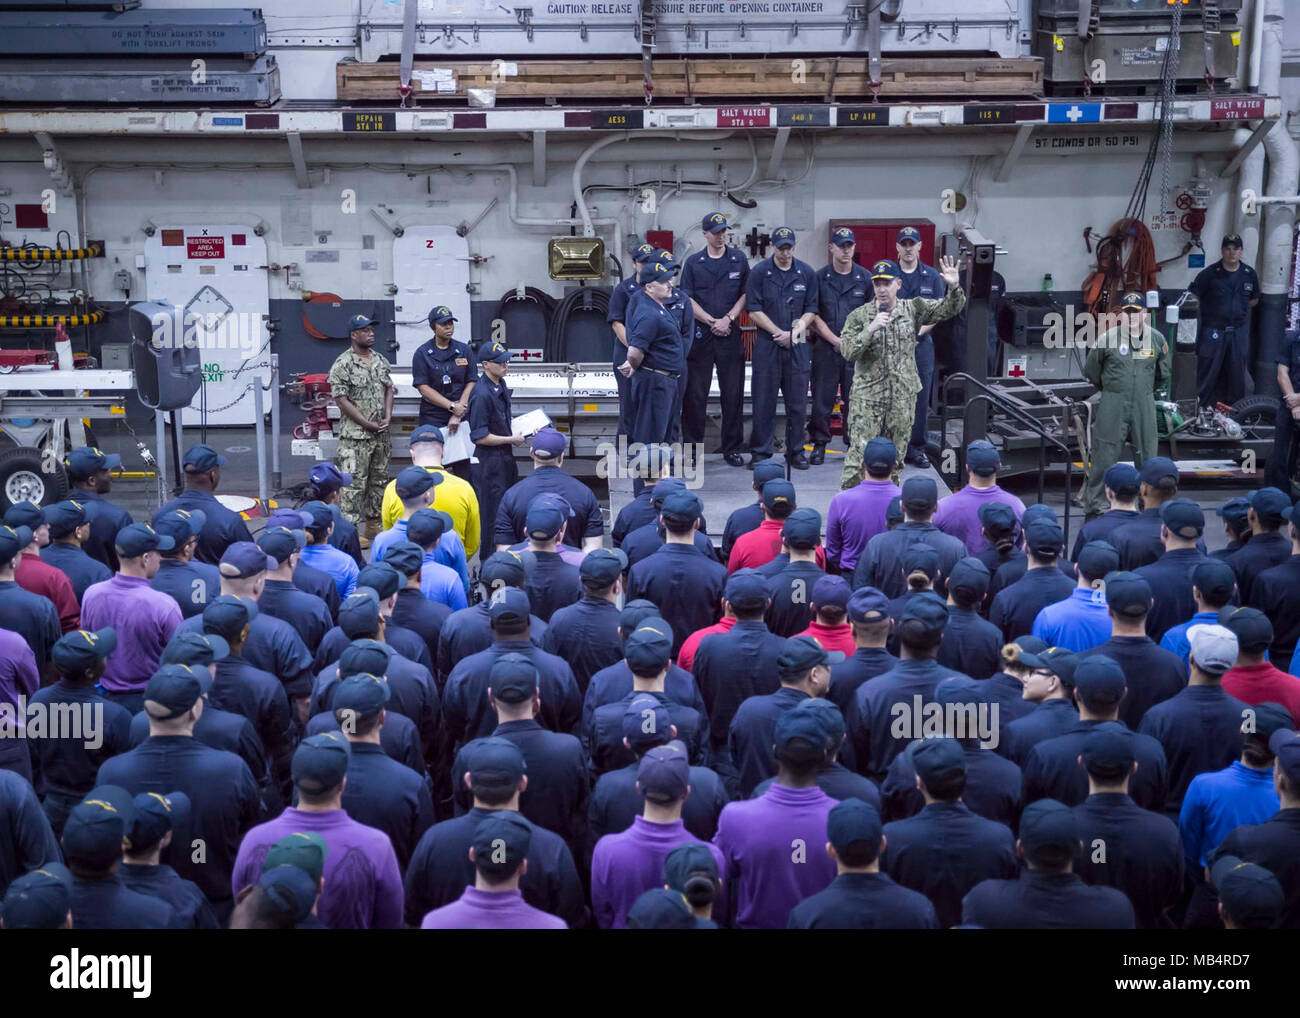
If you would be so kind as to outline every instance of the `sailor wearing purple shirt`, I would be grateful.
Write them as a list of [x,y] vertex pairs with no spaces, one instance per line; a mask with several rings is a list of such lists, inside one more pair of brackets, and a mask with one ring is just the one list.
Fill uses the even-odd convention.
[[272,843],[286,835],[305,830],[320,834],[329,847],[319,908],[321,920],[332,929],[399,929],[403,922],[403,887],[396,856],[387,834],[352,820],[341,806],[350,756],[350,743],[341,732],[328,732],[305,739],[293,754],[292,773],[298,796],[298,806],[286,809],[280,816],[249,831],[240,846],[230,885],[235,893],[258,880],[263,861]]
[[[822,726],[826,734],[827,746],[826,761],[817,775],[817,784],[828,796],[839,801],[855,797],[874,806],[880,807],[880,793],[870,780],[850,770],[836,759],[846,744],[846,729],[842,713],[836,705],[824,697],[809,697],[791,709],[811,713]],[[757,797],[766,792],[775,779],[770,778],[758,785],[751,797]]]
[[527,856],[534,830],[519,816],[503,811],[482,819],[475,829],[470,855],[475,867],[475,884],[467,888],[458,900],[428,913],[421,923],[421,929],[567,929],[567,924],[559,917],[532,907],[525,902],[519,888],[520,881],[527,869]]
[[[674,848],[683,843],[704,844],[687,831],[682,821],[682,807],[690,792],[690,766],[685,747],[676,740],[652,749],[641,758],[637,773],[637,788],[645,800],[644,813],[634,818],[632,826],[622,832],[606,835],[596,843],[592,860],[592,905],[598,925],[603,929],[624,928],[628,911],[642,893],[661,884],[664,862]],[[725,864],[721,851],[708,845],[720,869]],[[655,712],[650,704],[648,718],[653,719]]]
[[116,535],[115,548],[119,561],[119,571],[113,578],[88,588],[83,598],[81,625],[90,632],[112,627],[118,636],[117,648],[109,657],[100,684],[105,696],[122,704],[135,713],[140,709],[143,691],[150,677],[157,669],[164,648],[183,621],[180,608],[171,597],[152,588],[149,584],[160,568],[159,550],[172,548],[173,540],[145,524],[131,524]]
[[857,486],[837,493],[830,502],[826,526],[826,553],[828,565],[834,564],[841,574],[852,575],[859,557],[872,537],[887,530],[886,511],[891,499],[901,495],[901,489],[890,477],[897,458],[896,446],[888,437],[878,436],[867,443],[863,455],[863,478]]
[[876,807],[857,799],[847,799],[838,803],[828,814],[826,852],[835,862],[838,876],[826,889],[804,900],[791,911],[788,929],[937,929],[939,925],[934,906],[920,893],[900,886],[880,870],[880,857],[886,846],[880,816]]
[[723,809],[714,843],[727,859],[724,880],[730,888],[731,908],[736,927],[751,929],[785,929],[790,911],[797,903],[828,886],[835,877],[835,864],[819,847],[824,844],[827,818],[835,802],[817,786],[816,777],[826,757],[825,730],[814,715],[803,711],[789,711],[778,720],[775,736],[775,755],[778,766],[777,782],[760,798],[730,803]]
[[999,453],[988,440],[976,439],[969,444],[966,451],[966,467],[968,483],[965,487],[941,500],[932,521],[941,531],[964,541],[969,554],[976,555],[987,546],[979,517],[979,510],[982,505],[995,501],[1010,505],[1018,521],[1024,511],[1024,503],[1016,496],[997,485],[997,472],[1000,466]]

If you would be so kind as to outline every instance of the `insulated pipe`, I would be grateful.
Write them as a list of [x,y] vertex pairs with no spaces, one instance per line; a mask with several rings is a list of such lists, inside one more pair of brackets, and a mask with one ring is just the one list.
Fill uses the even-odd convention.
[[[1267,202],[1262,217],[1260,252],[1257,268],[1261,290],[1261,298],[1256,317],[1256,348],[1255,373],[1258,389],[1271,394],[1276,392],[1274,361],[1281,344],[1287,318],[1287,297],[1291,275],[1292,245],[1296,216],[1292,200]],[[1289,199],[1300,191],[1300,154],[1283,118],[1275,122],[1264,137],[1269,169],[1266,190],[1270,197]],[[1260,46],[1260,90],[1267,95],[1279,95],[1283,46],[1284,0],[1268,0],[1264,16],[1264,29]]]
[[1247,68],[1247,91],[1253,93],[1260,92],[1262,48],[1267,0],[1251,0],[1251,33],[1249,61]]

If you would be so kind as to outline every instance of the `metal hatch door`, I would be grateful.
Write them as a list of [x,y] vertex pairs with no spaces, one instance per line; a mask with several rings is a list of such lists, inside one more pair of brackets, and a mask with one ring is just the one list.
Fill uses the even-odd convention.
[[399,293],[394,297],[396,350],[395,358],[397,367],[410,368],[415,349],[432,339],[433,334],[427,320],[430,309],[445,304],[457,319],[455,339],[469,343],[472,339],[470,312],[468,241],[449,226],[414,226],[405,228],[404,235],[393,240],[393,277]]

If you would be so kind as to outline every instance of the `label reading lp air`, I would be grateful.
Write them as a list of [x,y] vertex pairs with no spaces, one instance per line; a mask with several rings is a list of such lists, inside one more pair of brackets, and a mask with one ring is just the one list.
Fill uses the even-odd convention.
[[852,127],[889,126],[889,109],[878,106],[843,106],[837,110],[837,127]]
[[343,117],[343,131],[348,132],[392,132],[396,130],[394,113],[388,112],[344,112]]
[[644,110],[636,109],[632,110],[591,110],[590,125],[593,129],[606,129],[616,130],[629,129],[638,129],[644,127]]

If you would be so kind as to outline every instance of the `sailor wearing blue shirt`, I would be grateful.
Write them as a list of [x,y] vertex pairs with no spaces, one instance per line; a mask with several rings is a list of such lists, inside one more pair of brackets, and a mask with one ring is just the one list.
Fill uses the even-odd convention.
[[1044,607],[1033,621],[1032,634],[1051,645],[1077,652],[1083,651],[1111,638],[1111,624],[1107,610],[1105,576],[1119,569],[1119,555],[1115,548],[1106,541],[1095,541],[1083,546],[1077,564],[1079,574],[1078,585],[1069,598]]
[[319,500],[305,503],[301,510],[311,515],[313,521],[305,527],[308,540],[299,557],[309,565],[330,575],[336,585],[340,599],[345,599],[355,590],[359,568],[349,555],[330,544],[328,540],[333,526],[333,516],[329,506]]
[[627,358],[627,319],[631,297],[641,291],[640,273],[645,266],[656,261],[656,247],[644,242],[633,251],[633,272],[622,279],[610,292],[607,319],[614,334],[612,362],[616,380],[619,402],[619,411],[617,435],[630,435],[632,411],[630,379],[617,370]]
[[1191,571],[1192,595],[1196,610],[1189,620],[1168,628],[1160,641],[1160,646],[1180,656],[1186,666],[1188,662],[1189,648],[1186,632],[1191,626],[1199,624],[1217,624],[1219,611],[1231,602],[1236,585],[1235,573],[1226,563],[1212,559],[1196,565]]

